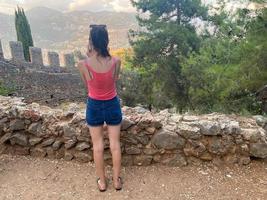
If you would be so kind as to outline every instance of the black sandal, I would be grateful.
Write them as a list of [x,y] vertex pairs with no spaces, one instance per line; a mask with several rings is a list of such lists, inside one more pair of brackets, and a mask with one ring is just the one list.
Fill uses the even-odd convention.
[[118,191],[122,189],[122,183],[123,185],[122,179],[119,175],[118,179],[121,185],[121,187],[117,188],[115,186],[113,187],[117,190],[115,191]]
[[97,178],[96,182],[97,180],[97,185],[100,192],[105,192],[107,189],[107,181],[105,181],[106,186],[105,189],[101,189],[100,187],[100,183],[99,185],[100,178]]

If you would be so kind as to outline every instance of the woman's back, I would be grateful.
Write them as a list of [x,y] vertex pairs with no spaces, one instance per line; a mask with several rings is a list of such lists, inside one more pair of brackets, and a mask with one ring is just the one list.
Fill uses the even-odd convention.
[[88,71],[90,75],[90,80],[87,81],[88,95],[90,98],[98,100],[108,100],[114,98],[117,94],[115,81],[116,81],[115,75],[116,67],[116,58],[112,57],[111,58],[111,59],[101,64],[101,63],[94,59],[87,59],[83,62]]

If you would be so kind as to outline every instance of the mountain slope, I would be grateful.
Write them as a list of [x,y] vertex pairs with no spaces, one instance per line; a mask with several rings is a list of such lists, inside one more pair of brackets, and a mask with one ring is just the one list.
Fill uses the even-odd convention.
[[[26,12],[32,31],[35,46],[41,47],[47,49],[51,49],[63,51],[78,49],[85,49],[87,43],[89,30],[89,24],[93,23],[96,24],[107,24],[110,35],[110,47],[114,49],[115,48],[127,47],[128,43],[127,34],[129,29],[134,29],[138,28],[134,13],[121,13],[104,11],[100,12],[81,11],[77,11],[65,13],[52,9],[43,7],[36,7]],[[6,45],[8,40],[16,40],[16,37],[14,23],[14,16],[3,14],[0,13],[0,37]]]

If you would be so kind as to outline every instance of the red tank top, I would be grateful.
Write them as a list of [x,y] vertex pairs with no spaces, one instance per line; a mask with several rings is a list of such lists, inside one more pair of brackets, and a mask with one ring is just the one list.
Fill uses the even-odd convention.
[[116,60],[113,56],[112,59],[112,65],[110,69],[106,72],[102,73],[103,72],[97,72],[89,65],[87,61],[85,61],[85,65],[92,75],[91,80],[87,81],[88,95],[90,98],[98,100],[109,100],[113,98],[117,95],[116,86],[115,81],[116,83],[116,80],[114,76],[113,77],[116,64]]

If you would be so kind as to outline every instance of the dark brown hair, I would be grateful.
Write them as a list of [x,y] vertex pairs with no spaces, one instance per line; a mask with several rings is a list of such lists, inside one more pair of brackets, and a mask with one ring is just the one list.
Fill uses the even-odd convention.
[[109,57],[111,56],[108,49],[109,39],[108,32],[105,25],[90,25],[90,33],[89,40],[91,44],[95,50],[98,54],[99,55],[103,57]]

